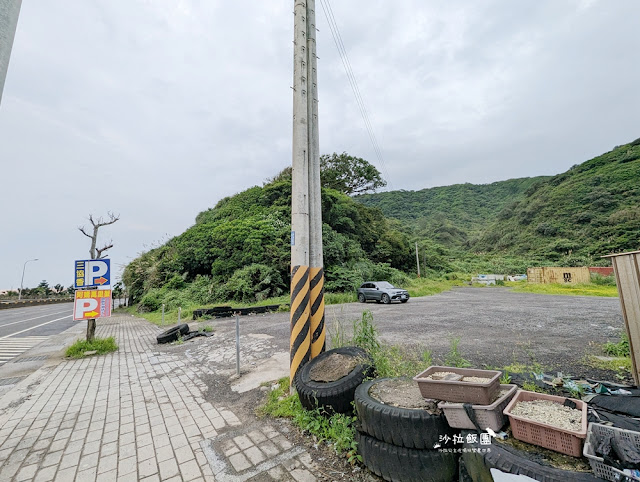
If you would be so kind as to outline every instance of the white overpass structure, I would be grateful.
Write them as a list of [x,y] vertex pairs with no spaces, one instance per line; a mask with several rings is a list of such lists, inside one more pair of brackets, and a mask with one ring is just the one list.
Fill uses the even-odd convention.
[[8,68],[9,61],[17,24],[21,4],[21,0],[0,0],[0,103],[1,103],[5,80]]

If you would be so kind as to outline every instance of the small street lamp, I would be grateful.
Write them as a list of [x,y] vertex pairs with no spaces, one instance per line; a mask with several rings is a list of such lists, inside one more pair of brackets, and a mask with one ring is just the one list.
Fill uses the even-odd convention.
[[28,262],[33,261],[38,261],[37,257],[36,259],[26,260],[23,266],[23,269],[21,282],[19,296],[19,300],[21,300],[22,293],[23,289],[23,283],[26,265]]

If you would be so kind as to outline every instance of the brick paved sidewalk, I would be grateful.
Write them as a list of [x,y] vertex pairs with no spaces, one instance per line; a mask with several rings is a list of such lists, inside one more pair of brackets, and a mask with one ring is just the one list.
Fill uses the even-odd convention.
[[[214,405],[207,401],[207,386],[203,380],[203,364],[193,363],[186,356],[160,351],[154,340],[160,329],[146,321],[128,316],[116,316],[98,324],[97,337],[115,336],[120,348],[116,353],[79,360],[65,360],[54,366],[42,367],[0,399],[0,480],[72,481],[201,480],[235,481],[252,480],[286,480],[313,481],[315,466],[303,447],[294,447],[286,437],[285,429],[280,431],[251,417],[241,421],[229,407]],[[216,348],[232,345],[221,333],[213,337],[198,339],[195,352],[210,353]],[[224,356],[216,362],[226,362]]]

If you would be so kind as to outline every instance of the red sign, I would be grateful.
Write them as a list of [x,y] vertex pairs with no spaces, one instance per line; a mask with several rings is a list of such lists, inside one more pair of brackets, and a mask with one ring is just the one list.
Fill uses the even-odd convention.
[[99,290],[75,290],[74,316],[74,320],[82,320],[99,318],[111,316],[111,308],[112,304],[111,289]]

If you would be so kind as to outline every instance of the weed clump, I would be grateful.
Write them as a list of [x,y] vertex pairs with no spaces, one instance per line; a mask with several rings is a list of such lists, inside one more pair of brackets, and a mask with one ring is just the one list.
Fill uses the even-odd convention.
[[92,351],[96,351],[96,355],[100,355],[116,351],[118,347],[113,336],[107,338],[95,338],[90,342],[86,340],[78,340],[66,350],[65,355],[72,358],[82,358],[86,356],[84,352]]

